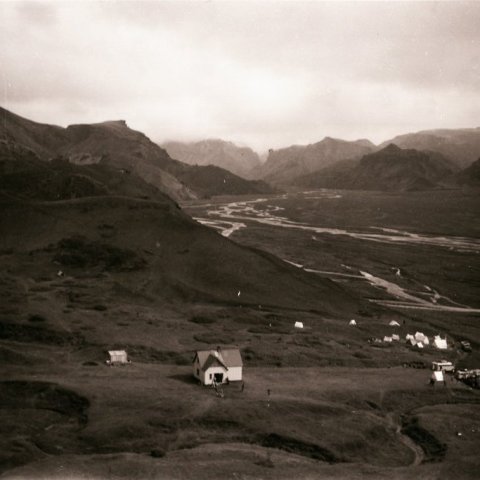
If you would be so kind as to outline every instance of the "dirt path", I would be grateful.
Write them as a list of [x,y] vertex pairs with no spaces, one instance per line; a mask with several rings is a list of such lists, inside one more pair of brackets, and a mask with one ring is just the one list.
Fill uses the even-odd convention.
[[409,437],[401,432],[402,427],[395,419],[395,414],[390,413],[385,417],[388,425],[395,428],[395,432],[398,437],[400,442],[413,452],[414,456],[414,460],[410,466],[417,466],[421,464],[424,460],[425,456],[423,449],[418,445]]

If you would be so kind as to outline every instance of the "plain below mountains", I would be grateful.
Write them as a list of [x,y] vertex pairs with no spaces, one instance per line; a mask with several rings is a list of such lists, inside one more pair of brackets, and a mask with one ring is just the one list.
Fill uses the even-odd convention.
[[251,178],[251,171],[259,167],[261,163],[258,154],[248,147],[240,147],[231,142],[225,141],[218,139],[208,139],[195,142],[184,142],[172,141],[166,142],[161,145],[168,153],[171,157],[191,165],[205,166],[211,165],[223,168],[239,176],[246,178]]
[[128,173],[135,174],[177,200],[191,199],[213,195],[271,193],[272,189],[265,182],[250,182],[220,168],[203,170],[171,158],[166,151],[153,142],[141,132],[130,129],[124,121],[111,121],[94,124],[72,125],[66,128],[33,122],[0,108],[0,139],[29,148],[45,161],[60,156],[66,158],[72,163],[81,164],[104,163]]
[[305,176],[295,179],[293,183],[299,186],[311,188],[324,188],[370,190],[393,190],[397,191],[424,190],[440,187],[452,179],[459,169],[455,164],[437,152],[420,151],[412,149],[402,149],[393,144],[391,144],[379,151],[366,155],[359,160],[344,161]]

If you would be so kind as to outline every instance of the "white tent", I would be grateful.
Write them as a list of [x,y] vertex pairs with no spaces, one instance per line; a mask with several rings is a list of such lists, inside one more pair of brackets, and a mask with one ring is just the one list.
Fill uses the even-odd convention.
[[389,323],[389,326],[400,326],[400,325],[397,321],[393,320],[392,319]]
[[351,319],[349,323],[349,325],[354,326],[358,325],[357,324],[356,320],[352,319]]
[[444,376],[443,371],[434,371],[432,374],[431,379],[432,383],[435,382],[444,382],[445,380]]
[[423,349],[424,347],[423,343],[422,342],[418,342],[417,344],[416,342],[416,345],[419,349]]
[[406,341],[408,341],[415,338],[414,337],[414,336],[410,334],[407,334],[405,338],[406,338]]
[[414,336],[415,340],[418,342],[424,342],[425,336],[422,332],[419,332],[417,331]]
[[296,321],[294,325],[295,328],[303,329],[304,327],[303,322]]
[[396,334],[392,334],[392,337],[391,337],[393,341],[398,341],[400,340],[400,336]]
[[438,349],[447,349],[447,342],[446,338],[444,339],[441,338],[440,335],[436,335],[434,338],[434,346]]
[[393,342],[392,341],[392,337],[388,336],[384,336],[383,341],[389,343]]
[[426,335],[423,341],[424,345],[429,345],[429,339]]

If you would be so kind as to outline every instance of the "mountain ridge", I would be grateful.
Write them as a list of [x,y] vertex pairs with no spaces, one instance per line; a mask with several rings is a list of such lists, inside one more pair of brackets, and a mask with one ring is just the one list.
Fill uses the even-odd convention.
[[360,159],[343,161],[312,173],[293,180],[294,185],[309,187],[344,189],[373,190],[394,190],[398,191],[419,190],[424,190],[441,187],[443,181],[456,173],[459,169],[453,162],[437,152],[420,151],[413,149],[403,149],[392,143],[382,149],[364,156]]
[[[125,120],[113,120],[92,124],[72,124],[66,128],[33,122],[1,108],[0,138],[18,143],[34,150],[40,158],[47,161],[58,156],[68,158],[71,162],[82,165],[103,162],[123,170],[127,170],[159,188],[176,200],[184,200],[219,194],[268,193],[272,191],[270,187],[263,183],[251,183],[247,180],[237,177],[234,182],[231,173],[226,171],[215,171],[216,175],[210,179],[210,184],[205,184],[205,173],[203,171],[198,193],[195,172],[191,166],[171,158],[166,151],[153,142],[143,133],[129,128]],[[229,185],[233,185],[237,188],[232,191],[228,190]],[[227,177],[232,180],[228,183],[224,181]]]

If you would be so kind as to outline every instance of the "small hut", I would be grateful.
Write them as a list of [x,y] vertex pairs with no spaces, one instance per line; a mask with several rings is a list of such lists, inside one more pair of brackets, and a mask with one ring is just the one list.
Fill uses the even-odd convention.
[[105,362],[109,365],[112,366],[119,365],[123,365],[129,363],[127,352],[124,350],[111,350],[113,351],[108,351],[109,357],[109,359]]

